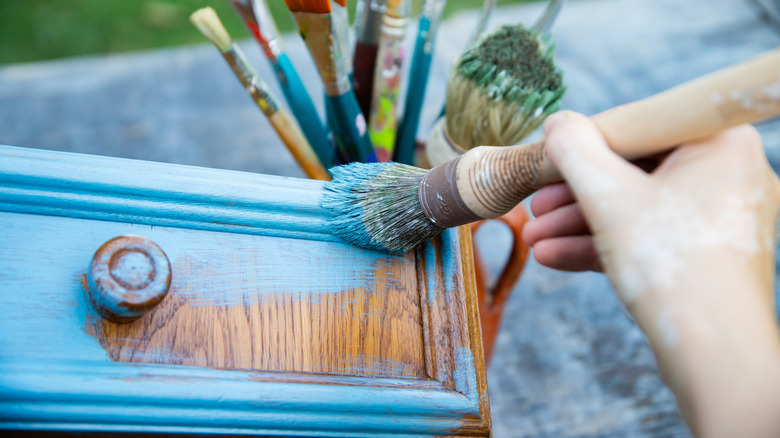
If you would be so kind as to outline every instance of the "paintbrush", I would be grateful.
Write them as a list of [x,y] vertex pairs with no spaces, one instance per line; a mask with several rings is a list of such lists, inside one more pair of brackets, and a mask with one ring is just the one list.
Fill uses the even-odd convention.
[[409,83],[405,100],[404,112],[398,128],[394,153],[394,161],[405,164],[413,164],[417,132],[429,74],[433,51],[435,46],[435,37],[437,33],[443,8],[447,0],[424,0],[422,12],[418,25],[418,31],[411,63]]
[[369,120],[369,133],[378,161],[390,161],[394,149],[398,123],[397,118],[397,107],[404,54],[403,41],[411,10],[411,0],[388,0],[385,13],[382,20],[376,66],[373,83],[373,95],[371,103],[371,112]]
[[557,110],[565,90],[561,73],[553,62],[554,47],[536,32],[520,24],[503,26],[481,39],[479,43],[464,52],[453,67],[448,80],[446,96],[446,116],[433,126],[426,148],[426,154],[430,163],[435,166],[478,145],[504,146],[517,144],[540,125],[547,116]]
[[353,83],[354,91],[362,112],[367,119],[370,115],[374,75],[383,16],[387,0],[359,0],[356,9],[354,26],[356,38],[353,61]]
[[281,39],[265,0],[229,0],[242,20],[260,45],[265,55],[273,67],[278,83],[291,110],[307,139],[312,146],[320,161],[326,167],[331,167],[334,163],[333,145],[314,105],[293,65],[285,52]]
[[255,102],[267,117],[272,126],[307,176],[314,179],[330,180],[330,175],[320,161],[298,125],[285,111],[280,108],[275,98],[250,64],[241,50],[232,40],[213,9],[208,7],[196,11],[189,17],[193,23],[219,50],[241,83]]
[[[318,70],[325,90],[327,103],[333,111],[333,118],[338,126],[334,127],[334,133],[339,135],[345,154],[350,161],[377,161],[367,131],[366,121],[361,112],[351,87],[351,83],[342,58],[343,54],[340,49],[333,18],[330,0],[284,0],[290,10]],[[346,0],[340,0],[342,6],[346,5]]]
[[468,38],[466,48],[471,47],[479,38],[485,30],[490,17],[497,3],[497,0],[485,0],[479,15],[478,16],[476,24]]
[[[485,146],[472,149],[455,159],[428,171],[396,163],[356,164],[332,168],[334,180],[326,183],[321,205],[329,216],[328,227],[333,234],[352,245],[388,252],[405,252],[448,228],[487,218],[500,217],[523,199],[545,185],[562,180],[556,169],[546,156],[543,139],[536,143],[506,147]],[[611,148],[621,156],[631,159],[653,155],[685,142],[711,135],[738,124],[753,122],[780,115],[780,48],[756,58],[691,81],[661,93],[594,116],[593,120]]]

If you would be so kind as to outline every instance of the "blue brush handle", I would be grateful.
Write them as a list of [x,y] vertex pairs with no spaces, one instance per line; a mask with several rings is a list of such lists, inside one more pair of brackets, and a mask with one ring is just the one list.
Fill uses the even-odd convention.
[[326,130],[323,126],[319,115],[305,87],[286,54],[277,55],[276,62],[271,62],[279,79],[279,84],[288,103],[306,138],[312,147],[315,153],[323,165],[327,168],[334,166],[334,154],[333,147]]
[[400,123],[396,142],[394,158],[396,162],[413,165],[416,142],[416,138],[432,57],[431,52],[425,50],[427,34],[430,27],[430,21],[424,17],[419,20],[419,28],[414,50],[410,72],[409,85],[406,97],[403,117]]
[[334,123],[333,131],[339,138],[344,153],[350,161],[369,162],[376,162],[376,156],[368,134],[368,127],[355,96],[350,89],[347,93],[336,96],[326,96]]

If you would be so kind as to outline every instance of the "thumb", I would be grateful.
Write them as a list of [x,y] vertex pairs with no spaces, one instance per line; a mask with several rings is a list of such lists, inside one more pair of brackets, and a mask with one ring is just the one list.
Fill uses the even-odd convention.
[[587,211],[588,205],[611,194],[618,192],[620,188],[628,186],[646,178],[644,174],[609,148],[606,141],[592,121],[584,115],[569,111],[562,111],[550,116],[545,123],[545,148],[549,157],[571,188],[575,196]]

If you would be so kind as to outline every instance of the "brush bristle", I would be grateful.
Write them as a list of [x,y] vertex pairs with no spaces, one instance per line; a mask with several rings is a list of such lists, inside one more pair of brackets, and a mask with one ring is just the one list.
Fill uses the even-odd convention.
[[553,62],[554,46],[548,44],[539,34],[520,25],[505,25],[482,39],[459,58],[448,82],[446,103],[447,133],[454,142],[465,149],[483,145],[503,146],[516,144],[540,125],[547,116],[558,109],[565,90],[561,73]]
[[220,51],[226,50],[232,42],[230,37],[214,10],[210,7],[206,7],[196,11],[190,15],[190,20]]
[[337,2],[340,6],[345,7],[347,6],[347,0],[333,0]]
[[422,178],[426,171],[419,168],[397,163],[387,162],[385,163],[354,163],[330,169],[334,180],[325,183],[321,206],[328,216],[327,226],[332,233],[347,243],[360,247],[390,253],[403,253],[416,247],[423,242],[440,234],[444,229],[432,223],[424,213],[420,204],[418,191]]
[[300,12],[323,13],[327,14],[331,12],[331,5],[330,0],[284,0],[288,8],[292,12]]

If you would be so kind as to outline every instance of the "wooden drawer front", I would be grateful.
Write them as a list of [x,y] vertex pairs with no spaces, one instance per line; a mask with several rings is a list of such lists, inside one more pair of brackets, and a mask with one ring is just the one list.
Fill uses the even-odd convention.
[[[488,435],[490,426],[470,254],[470,235],[465,229],[451,230],[417,251],[401,255],[387,255],[343,245],[327,232],[319,206],[320,182],[70,154],[0,147],[0,226],[5,231],[0,246],[0,429],[269,434],[315,436],[371,436],[387,434]],[[107,241],[120,235],[140,235],[156,243],[166,254],[172,270],[169,292],[160,304],[131,323],[119,324],[103,319],[89,299],[87,274],[94,252]]]
[[[19,334],[7,340],[0,356],[37,358],[96,359],[107,355],[114,361],[202,366],[218,368],[379,375],[425,378],[422,342],[423,331],[413,255],[362,258],[345,248],[326,248],[326,242],[308,242],[305,250],[289,239],[25,214],[0,213],[0,224],[9,234],[0,257],[0,276],[3,280],[4,309],[13,310],[4,320],[10,331]],[[172,279],[169,295],[156,308],[129,324],[117,324],[103,319],[92,307],[86,288],[86,271],[95,251],[107,240],[123,234],[142,235],[157,243],[166,253],[171,263]],[[73,348],[73,342],[90,348]]]

